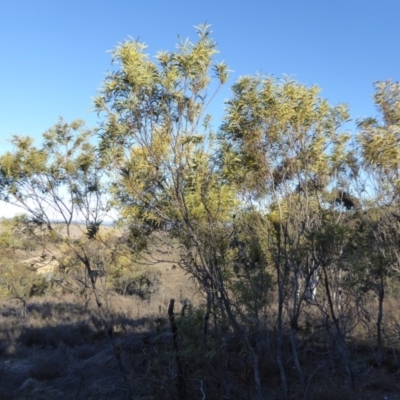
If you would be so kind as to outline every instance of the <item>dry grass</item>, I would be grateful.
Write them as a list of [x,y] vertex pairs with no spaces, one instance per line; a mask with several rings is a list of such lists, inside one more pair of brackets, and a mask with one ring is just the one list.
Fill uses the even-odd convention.
[[[120,386],[125,387],[112,352],[112,346],[105,333],[96,329],[96,309],[85,309],[67,298],[63,301],[49,298],[31,299],[27,306],[27,314],[24,319],[20,314],[20,304],[12,302],[2,305],[0,317],[0,342],[2,346],[2,358],[0,362],[0,399],[28,398],[37,399],[43,398],[52,399],[70,398],[73,389],[69,383],[75,382],[79,388],[81,379],[88,381],[92,387],[90,393],[98,393],[101,398],[124,398]],[[132,342],[133,337],[142,346],[141,337],[152,328],[152,322],[144,318],[132,319],[129,312],[112,315],[116,326],[123,326],[123,332],[115,332],[123,338],[122,342]],[[104,381],[110,379],[109,391],[104,385]],[[79,398],[91,398],[85,389],[86,397]],[[123,302],[115,302],[121,306]]]
[[[65,399],[69,398],[84,399],[125,399],[127,395],[126,378],[112,349],[117,345],[121,352],[123,365],[130,373],[136,398],[145,398],[149,394],[157,392],[158,381],[154,384],[146,378],[164,369],[154,357],[159,353],[164,357],[167,366],[171,350],[171,340],[167,320],[167,309],[171,297],[176,299],[176,312],[180,311],[180,303],[187,299],[195,306],[204,301],[196,289],[195,282],[177,266],[177,251],[156,238],[150,244],[148,251],[138,258],[135,267],[141,273],[157,275],[161,282],[160,287],[147,301],[137,296],[122,296],[110,291],[104,311],[113,326],[114,338],[112,342],[103,328],[104,324],[94,301],[84,304],[78,290],[69,295],[59,288],[54,288],[52,294],[41,298],[31,298],[26,305],[26,317],[23,317],[23,305],[17,301],[4,302],[0,308],[0,399]],[[41,261],[39,254],[25,253],[29,263]],[[48,273],[57,266],[50,262],[41,269]],[[72,233],[78,237],[82,234],[82,228],[77,225]],[[167,367],[164,379],[174,380],[168,374],[174,372]],[[143,350],[151,344],[150,352]],[[174,395],[164,397],[173,399]]]
[[[126,383],[115,356],[113,348],[119,349],[123,363],[129,371],[135,399],[175,399],[174,370],[172,366],[172,341],[165,310],[159,314],[159,300],[144,301],[138,298],[113,295],[110,301],[109,315],[112,316],[114,327],[114,345],[110,342],[105,333],[98,329],[98,311],[90,305],[87,309],[77,302],[75,296],[66,296],[60,299],[47,297],[31,299],[28,304],[26,318],[21,317],[21,305],[17,302],[4,303],[0,308],[0,341],[1,345],[0,378],[0,399],[13,399],[125,399],[127,395]],[[348,386],[345,375],[326,364],[318,374],[314,373],[322,363],[316,354],[325,350],[313,344],[314,353],[304,353],[302,360],[308,386],[306,399],[344,400],[349,399],[400,399],[400,385],[398,381],[398,370],[386,364],[382,369],[374,368],[368,345],[363,347],[359,344],[353,358],[357,376],[357,391],[353,392]],[[220,378],[230,383],[231,387],[225,387],[231,399],[252,399],[253,393],[250,389],[252,380],[252,368],[240,339],[232,336],[224,347],[216,342],[216,348],[228,357],[222,362],[223,370],[216,363],[215,376],[209,376],[207,363],[219,354],[203,352],[195,313],[180,322],[181,344],[186,350],[182,356],[188,358],[186,368],[192,379],[187,382],[192,399],[202,398],[199,387],[201,380],[208,393],[213,393],[213,387]],[[274,343],[273,331],[259,334],[265,338],[259,348],[261,377],[265,387],[266,399],[281,399],[279,372],[275,362],[271,356],[267,338]],[[292,386],[290,399],[302,398],[300,387]],[[295,379],[295,371],[288,370],[288,379]],[[175,311],[179,314],[179,306]]]
[[[202,337],[202,318],[201,309],[204,299],[196,287],[196,283],[178,266],[179,248],[164,241],[163,235],[153,237],[146,252],[137,258],[135,267],[140,271],[159,276],[161,284],[158,290],[147,300],[136,296],[122,296],[110,291],[104,311],[113,327],[113,338],[104,328],[104,323],[94,302],[83,303],[80,293],[65,294],[60,288],[45,297],[30,299],[27,304],[27,315],[23,318],[22,305],[15,301],[3,303],[0,307],[0,399],[127,399],[127,380],[134,399],[176,399],[174,356],[167,314],[170,298],[176,299],[175,313],[179,315],[184,301],[189,300],[194,310],[182,319],[178,319],[182,357],[187,377],[188,399],[204,399],[202,389],[207,393],[208,398],[252,399],[254,395],[251,363],[241,340],[232,333],[222,339],[211,332],[209,347],[205,346]],[[324,321],[316,308],[306,305],[300,321],[298,336],[302,344],[299,352],[307,387],[306,397],[291,363],[290,340],[285,338],[284,349],[287,362],[287,379],[291,381],[290,398],[312,400],[382,399],[400,400],[400,364],[396,361],[400,356],[400,308],[397,300],[388,297],[385,304],[385,349],[386,361],[381,369],[376,368],[372,350],[376,340],[374,320],[356,325],[352,333],[356,339],[349,344],[356,375],[357,391],[350,390],[343,368],[330,352]],[[266,321],[259,333],[257,349],[265,398],[281,399],[280,375],[275,360],[276,331],[273,326],[278,309],[273,296],[265,312]],[[376,315],[376,304],[372,301],[368,306],[370,315]],[[82,228],[76,225],[73,235],[82,235]]]

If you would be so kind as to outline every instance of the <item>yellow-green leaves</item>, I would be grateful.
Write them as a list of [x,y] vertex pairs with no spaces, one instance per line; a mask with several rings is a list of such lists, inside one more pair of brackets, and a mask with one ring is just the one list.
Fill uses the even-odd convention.
[[220,62],[215,65],[214,68],[215,73],[221,85],[225,84],[227,81],[229,77],[229,74],[228,67],[224,62]]
[[390,79],[386,81],[379,81],[375,83],[375,90],[374,99],[375,103],[382,114],[383,120],[386,126],[400,126],[400,83],[396,82],[392,82]]
[[[238,154],[242,161],[241,169],[246,171],[246,185],[260,194],[286,183],[286,190],[293,190],[300,185],[305,185],[308,181],[332,174],[339,164],[345,161],[349,136],[336,131],[348,118],[347,108],[343,105],[332,107],[323,99],[319,97],[319,87],[308,87],[286,78],[280,81],[270,77],[256,76],[248,76],[240,79],[233,87],[233,98],[227,102],[227,111],[222,129],[221,140],[226,143],[225,148]],[[236,171],[238,176],[243,176],[243,172]],[[233,159],[230,155],[226,160]]]
[[383,82],[376,82],[374,98],[377,108],[382,114],[382,124],[380,124],[374,119],[370,118],[359,122],[360,133],[358,139],[361,146],[364,162],[366,167],[372,169],[380,169],[388,173],[398,173],[400,166],[400,84],[392,82],[390,80]]
[[[13,137],[14,150],[0,157],[0,168],[3,189],[1,195],[4,200],[17,204],[40,221],[48,223],[51,219],[59,219],[71,222],[76,212],[80,213],[84,209],[89,213],[92,206],[90,197],[96,197],[102,190],[99,180],[100,174],[97,163],[97,158],[94,146],[90,143],[92,132],[85,128],[83,121],[77,120],[67,123],[61,119],[55,125],[43,134],[43,142],[40,147],[36,147],[31,138]],[[97,207],[100,203],[100,199],[96,204]]]
[[105,164],[113,165],[119,173],[113,187],[113,192],[120,205],[123,217],[145,223],[174,222],[177,226],[184,220],[193,219],[199,222],[208,218],[218,218],[235,204],[231,188],[217,175],[218,166],[213,155],[215,151],[210,124],[210,117],[206,112],[206,107],[215,91],[228,80],[228,69],[224,63],[213,65],[217,51],[215,42],[211,39],[209,26],[198,26],[197,41],[181,40],[175,52],[160,51],[154,60],[143,53],[146,46],[136,41],[128,41],[118,46],[112,55],[120,67],[107,77],[95,103],[97,110],[105,112],[106,118],[100,130],[100,150]]
[[[133,91],[138,90],[144,87],[150,89],[153,85],[157,83],[158,72],[153,62],[149,61],[148,56],[142,52],[148,47],[144,44],[137,41],[131,41],[129,40],[117,46],[113,53],[113,61],[119,64],[122,70],[124,77],[132,88]],[[111,93],[113,90],[118,89],[119,85],[122,85],[126,82],[122,82],[118,79],[111,79],[106,82],[106,91]]]
[[28,137],[22,137],[14,136],[12,142],[17,150],[13,153],[9,152],[0,157],[0,168],[4,177],[11,179],[18,179],[31,176],[38,172],[40,173],[45,170],[47,159],[47,155],[45,151],[39,150],[33,146],[33,139]]

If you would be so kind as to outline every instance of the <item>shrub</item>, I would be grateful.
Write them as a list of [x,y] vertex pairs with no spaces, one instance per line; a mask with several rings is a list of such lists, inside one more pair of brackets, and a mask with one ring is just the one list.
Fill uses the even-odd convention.
[[154,294],[159,290],[160,284],[160,273],[145,273],[136,277],[121,277],[115,280],[114,285],[114,291],[122,295],[127,296],[131,296],[135,295],[145,300],[149,300],[153,294]]
[[49,282],[43,277],[38,277],[32,282],[29,293],[29,297],[37,296],[41,296],[45,295],[47,290],[49,287]]

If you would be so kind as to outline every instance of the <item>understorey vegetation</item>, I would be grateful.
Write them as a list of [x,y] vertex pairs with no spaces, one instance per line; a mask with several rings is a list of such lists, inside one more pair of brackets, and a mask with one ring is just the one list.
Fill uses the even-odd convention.
[[212,120],[213,99],[229,81],[229,68],[216,60],[218,51],[208,26],[198,26],[196,41],[181,41],[175,51],[148,56],[143,43],[131,39],[119,44],[113,52],[114,70],[108,74],[93,104],[100,120],[95,130],[87,129],[83,121],[58,121],[36,145],[32,138],[13,136],[14,150],[0,155],[0,199],[21,207],[21,216],[0,221],[0,288],[2,299],[0,323],[0,398],[43,399],[314,399],[397,398],[400,362],[400,84],[389,80],[375,83],[373,97],[378,115],[355,122],[353,131],[348,130],[351,117],[346,104],[332,105],[320,95],[320,90],[289,79],[258,75],[241,77],[232,85],[221,122]]

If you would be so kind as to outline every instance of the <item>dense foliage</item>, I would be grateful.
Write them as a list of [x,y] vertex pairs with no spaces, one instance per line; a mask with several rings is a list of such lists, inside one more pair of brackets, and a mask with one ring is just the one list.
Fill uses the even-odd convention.
[[[114,71],[107,76],[94,102],[101,121],[95,133],[85,129],[81,121],[59,122],[43,136],[43,143],[37,148],[30,138],[13,137],[14,150],[0,156],[0,198],[20,206],[28,215],[10,228],[0,230],[0,281],[5,292],[24,299],[30,296],[21,289],[21,279],[33,280],[16,267],[15,279],[3,260],[22,246],[31,246],[32,237],[59,260],[58,280],[90,299],[93,295],[108,333],[114,329],[106,308],[109,290],[125,295],[138,293],[137,282],[151,282],[136,272],[135,260],[157,241],[179,253],[175,262],[196,280],[205,302],[192,308],[185,304],[177,326],[172,310],[169,317],[173,334],[174,385],[170,398],[265,398],[269,392],[268,362],[277,369],[281,396],[286,399],[311,393],[314,382],[329,372],[354,390],[358,385],[352,343],[356,339],[370,346],[373,364],[380,368],[391,360],[398,366],[399,316],[384,303],[397,294],[400,268],[400,85],[389,80],[375,83],[374,100],[380,115],[357,122],[358,134],[345,130],[351,116],[345,104],[331,105],[319,95],[319,87],[308,87],[287,78],[281,80],[260,75],[241,77],[233,86],[220,126],[207,112],[216,93],[228,80],[228,66],[214,61],[218,51],[207,26],[199,26],[197,42],[181,41],[174,52],[159,52],[154,59],[145,54],[145,44],[129,40],[118,45],[113,53]],[[238,382],[232,390],[232,356],[247,375],[250,370],[253,382],[246,391]],[[100,227],[105,217],[117,212],[122,233],[105,234]],[[78,220],[82,220],[84,237],[74,238],[69,229]],[[116,358],[129,388],[129,375],[116,351]],[[10,237],[9,230],[24,229],[24,237]]]

